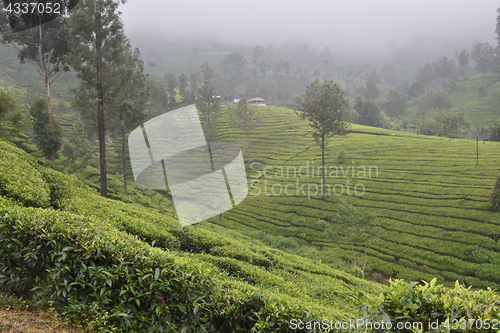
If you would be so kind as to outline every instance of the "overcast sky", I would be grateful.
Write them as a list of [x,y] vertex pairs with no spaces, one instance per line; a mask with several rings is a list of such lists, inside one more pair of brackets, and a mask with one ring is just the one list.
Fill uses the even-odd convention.
[[179,0],[175,1],[157,0],[128,0],[127,4],[121,7],[126,30],[133,42],[145,34],[152,35],[162,32],[176,37],[216,39],[228,43],[234,43],[251,46],[259,44],[264,46],[270,43],[280,44],[290,41],[306,42],[321,49],[327,45],[333,49],[341,48],[356,52],[365,52],[390,51],[417,42],[423,47],[431,48],[446,45],[462,45],[468,49],[475,40],[487,41],[493,44],[497,9],[500,5],[499,0],[294,0]]

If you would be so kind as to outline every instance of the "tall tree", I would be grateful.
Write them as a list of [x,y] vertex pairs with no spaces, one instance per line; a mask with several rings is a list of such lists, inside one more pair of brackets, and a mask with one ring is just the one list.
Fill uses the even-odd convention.
[[[47,11],[40,13],[29,11],[15,19],[11,16],[11,22],[3,21],[0,29],[2,43],[11,43],[17,50],[20,63],[31,63],[37,71],[44,83],[45,91],[46,107],[47,113],[52,113],[51,98],[51,86],[64,71],[68,71],[69,67],[64,58],[70,51],[68,44],[68,11],[78,1],[58,0],[51,1],[52,6],[60,5],[61,11]],[[14,25],[18,29],[12,29],[12,21],[17,21]],[[51,116],[48,120],[52,121]]]
[[114,102],[110,102],[108,122],[108,128],[121,136],[122,142],[122,161],[124,188],[124,196],[128,195],[127,169],[126,156],[126,133],[138,126],[145,120],[146,116],[144,111],[149,95],[145,82],[146,76],[144,73],[144,68],[143,61],[139,59],[140,54],[138,48],[133,51],[128,43],[125,52],[122,56],[123,60],[118,75],[115,79],[112,96]]
[[417,67],[416,82],[420,83],[423,87],[425,87],[428,92],[432,90],[433,89],[434,79],[435,77],[434,72],[432,66],[428,63],[427,63],[423,66]]
[[226,90],[227,94],[231,94],[235,92],[235,88],[242,83],[246,67],[247,62],[244,56],[237,52],[232,52],[221,61],[221,66],[222,74],[225,80]]
[[10,88],[4,86],[3,81],[0,81],[0,138],[10,137],[10,136],[18,134],[26,127],[28,126],[29,119],[25,116],[23,108],[20,108],[15,99]]
[[489,43],[483,43],[478,41],[473,45],[473,50],[471,55],[473,59],[476,63],[476,68],[481,72],[483,85],[484,85],[484,74],[488,72],[492,66],[492,62],[494,55],[493,49]]
[[168,102],[168,104],[171,110],[175,109],[176,101],[176,94],[177,94],[175,89],[177,86],[177,80],[176,76],[172,73],[168,73],[164,75],[164,81],[166,82],[166,86],[169,97]]
[[167,111],[168,97],[166,82],[162,79],[150,76],[148,76],[145,82],[147,88],[149,92],[149,97],[148,101],[146,105],[146,109],[149,116],[156,116],[161,114]]
[[375,80],[368,78],[365,82],[365,86],[364,97],[367,99],[377,99],[380,95],[380,91]]
[[384,117],[378,106],[374,100],[370,99],[366,100],[359,94],[356,99],[354,104],[354,108],[359,115],[357,119],[356,118],[356,123],[369,126],[378,127],[385,127]]
[[446,57],[442,57],[437,60],[438,61],[433,62],[433,70],[435,78],[436,78],[441,82],[447,79],[452,79],[455,75],[456,70],[456,65],[455,61]]
[[46,110],[46,104],[43,98],[41,99],[36,99],[30,109],[30,113],[33,118],[34,141],[49,161],[54,161],[56,152],[61,148],[62,142],[62,130],[56,121],[52,119],[53,115]]
[[350,116],[348,100],[344,96],[344,92],[340,86],[332,81],[325,81],[321,84],[317,78],[309,84],[303,97],[303,101],[299,113],[302,119],[307,119],[310,125],[313,129],[313,136],[315,140],[321,147],[322,161],[322,190],[323,196],[326,196],[325,179],[325,145],[328,138],[334,135],[345,135],[350,126],[348,122]]
[[494,38],[497,39],[498,45],[499,47],[500,45],[500,6],[497,10],[497,12],[499,15],[497,17],[496,27],[495,31],[497,36]]
[[238,128],[244,132],[247,138],[248,146],[248,161],[250,158],[250,135],[260,124],[260,120],[256,114],[257,113],[255,108],[248,105],[246,99],[240,99],[236,105],[236,107],[232,113],[230,114],[232,121]]
[[191,93],[195,96],[197,96],[198,95],[199,83],[201,79],[201,74],[199,71],[195,71],[191,73],[190,73],[189,77],[190,87]]
[[445,110],[440,112],[436,118],[437,122],[441,125],[441,136],[447,136],[457,134],[460,129],[469,127],[470,124],[466,118],[466,114],[461,114],[454,112]]
[[183,104],[184,103],[190,103],[192,100],[191,96],[192,96],[191,92],[188,86],[189,84],[189,77],[184,73],[183,73],[179,76],[178,80],[179,94],[181,95]]
[[112,86],[117,83],[113,80],[120,71],[119,67],[123,59],[119,56],[123,54],[127,44],[123,29],[123,25],[119,16],[118,5],[127,2],[123,0],[81,0],[79,4],[73,11],[70,23],[70,45],[72,52],[70,59],[70,65],[76,70],[81,81],[80,85],[75,92],[75,104],[82,114],[86,114],[90,110],[96,110],[96,120],[99,145],[99,160],[101,195],[107,198],[107,179],[105,138],[106,140],[105,110],[110,98],[109,92],[112,91]]
[[216,139],[217,135],[215,130],[214,121],[219,115],[220,111],[220,96],[217,95],[216,88],[216,76],[214,70],[209,66],[208,62],[204,62],[201,66],[202,83],[198,91],[197,106],[202,115],[202,119],[205,123],[207,134],[207,139],[210,141]]
[[399,118],[400,116],[404,115],[406,106],[406,101],[404,97],[402,96],[397,92],[393,90],[392,90],[386,95],[386,100],[383,106],[386,114],[387,116],[395,118]]
[[463,50],[459,52],[457,51],[455,54],[455,56],[457,60],[458,70],[461,75],[465,74],[466,71],[469,64],[470,55],[468,51],[464,49]]

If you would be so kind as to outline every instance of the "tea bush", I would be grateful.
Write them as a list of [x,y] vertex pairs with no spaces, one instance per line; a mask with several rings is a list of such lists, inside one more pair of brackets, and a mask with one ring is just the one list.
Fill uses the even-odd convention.
[[4,141],[0,141],[0,194],[6,197],[10,197],[17,200],[27,206],[48,207],[50,199],[50,190],[48,184],[42,179],[42,175],[37,169],[37,163],[34,158],[20,150],[16,149],[8,149],[10,145]]
[[[449,288],[436,283],[436,279],[422,284],[411,283],[398,279],[390,281],[390,286],[378,297],[361,306],[359,318],[365,319],[369,321],[390,321],[393,328],[402,327],[408,327],[420,323],[423,329],[417,332],[497,332],[500,318],[500,305],[498,301],[500,296],[490,288],[486,290],[472,290],[456,282],[454,288]],[[407,329],[394,329],[393,332],[411,332]],[[437,323],[439,327],[430,327],[430,323]],[[489,328],[483,324],[480,328],[480,324],[489,323]]]

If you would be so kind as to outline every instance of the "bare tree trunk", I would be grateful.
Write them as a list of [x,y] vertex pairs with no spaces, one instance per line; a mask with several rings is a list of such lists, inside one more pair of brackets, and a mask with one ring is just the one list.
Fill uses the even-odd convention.
[[326,136],[322,135],[322,140],[321,144],[322,152],[322,193],[324,197],[326,196],[325,179],[325,137]]
[[250,163],[251,153],[250,147],[250,143],[249,134],[247,134],[247,139],[248,145],[247,150],[248,148],[248,163]]
[[364,259],[364,264],[362,269],[363,273],[366,267],[367,257],[367,248],[368,244],[366,242],[365,244]]
[[122,158],[123,168],[124,188],[124,195],[127,196],[128,196],[127,180],[127,169],[126,160],[125,133],[125,129],[126,128],[122,127]]
[[102,82],[102,46],[103,42],[101,32],[101,10],[99,0],[94,0],[94,12],[96,31],[96,36],[95,38],[97,62],[96,67],[96,75],[97,81],[96,85],[98,102],[97,100],[98,115],[97,120],[98,129],[99,151],[100,179],[101,196],[107,197],[107,175],[106,164],[105,129],[105,120],[103,100],[104,96]]
[[353,254],[353,264],[356,268],[356,260],[355,253],[352,240],[351,241],[351,246]]
[[[50,93],[50,78],[46,72],[44,76],[45,94],[46,104],[47,108],[47,112],[50,114],[52,114],[51,100]],[[51,116],[49,119],[49,122],[51,122]]]

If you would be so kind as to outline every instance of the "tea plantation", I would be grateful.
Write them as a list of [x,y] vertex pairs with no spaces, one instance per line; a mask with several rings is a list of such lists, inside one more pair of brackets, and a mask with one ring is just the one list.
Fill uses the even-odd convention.
[[172,211],[162,214],[139,205],[102,198],[72,176],[68,176],[41,165],[35,158],[5,142],[0,142],[0,292],[55,306],[67,316],[82,324],[130,332],[160,331],[171,332],[254,332],[289,331],[290,319],[309,320],[323,318],[342,320],[356,313],[359,305],[350,295],[355,291],[373,295],[381,290],[377,285],[354,277],[321,264],[271,248],[231,230],[212,224],[201,224],[181,229]]
[[[476,288],[498,288],[500,284],[500,214],[491,210],[488,198],[499,170],[500,160],[500,142],[479,142],[479,165],[477,161],[476,140],[442,138],[354,125],[351,133],[343,137],[333,137],[326,148],[327,196],[321,197],[321,150],[314,142],[310,127],[289,109],[274,107],[258,107],[262,124],[250,138],[252,159],[247,168],[251,190],[245,201],[224,215],[224,220],[212,219],[213,223],[236,229],[263,230],[278,235],[290,237],[324,250],[333,249],[347,260],[353,259],[348,239],[327,234],[316,223],[318,219],[329,221],[340,196],[360,210],[373,212],[377,217],[374,222],[382,231],[377,239],[368,249],[368,269],[374,278],[381,280],[397,277],[415,281],[422,279],[430,280],[434,277],[451,287],[456,279]],[[219,124],[225,140],[236,141],[246,136],[230,129],[229,121],[222,118]],[[363,258],[364,248],[356,248],[356,258]]]
[[[477,166],[475,141],[430,137],[353,125],[353,132],[344,137],[334,137],[327,146],[328,197],[320,197],[320,151],[309,132],[310,128],[289,109],[274,107],[259,107],[260,126],[250,137],[250,160],[248,164],[249,195],[244,202],[220,217],[181,229],[167,191],[159,192],[138,189],[131,181],[129,198],[122,195],[117,152],[121,144],[117,141],[110,146],[110,170],[116,170],[116,175],[110,175],[110,199],[103,199],[93,187],[98,180],[97,171],[89,166],[76,171],[82,181],[49,168],[45,163],[5,142],[0,144],[0,292],[56,308],[65,317],[91,331],[142,332],[362,332],[377,330],[360,327],[310,326],[325,319],[330,323],[343,323],[358,319],[392,324],[395,332],[430,332],[430,323],[437,321],[441,332],[498,332],[499,294],[487,287],[499,288],[499,215],[489,209],[488,196],[498,170],[500,143],[480,142]],[[374,223],[383,231],[367,250],[368,276],[385,283],[388,278],[403,278],[410,281],[393,280],[388,287],[360,279],[319,261],[298,256],[267,246],[258,239],[277,237],[284,249],[294,244],[349,261],[352,255],[347,238],[325,233],[317,219],[330,223],[343,189],[344,198],[358,209],[375,213]],[[236,142],[247,148],[246,136],[231,127],[227,106],[217,125],[221,139]],[[470,319],[489,326],[459,328],[459,324]],[[363,258],[365,248],[355,247],[358,262]],[[418,325],[411,329],[398,324]]]

